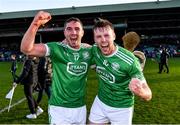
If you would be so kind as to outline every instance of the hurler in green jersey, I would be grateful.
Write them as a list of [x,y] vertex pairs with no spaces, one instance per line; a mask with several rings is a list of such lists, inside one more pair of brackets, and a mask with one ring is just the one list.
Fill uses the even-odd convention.
[[96,64],[96,71],[99,77],[99,81],[98,98],[104,103],[108,105],[113,107],[122,108],[131,107],[134,103],[134,97],[133,93],[129,90],[129,85],[131,78],[137,78],[142,80],[146,80],[145,79],[142,72],[141,73],[141,69],[140,65],[138,61],[131,52],[117,45],[116,44],[116,48],[117,50],[112,54],[107,56],[103,55],[97,45],[94,45],[93,48],[94,59]]
[[[84,47],[81,43],[84,32],[82,22],[78,18],[72,17],[66,20],[64,24],[64,28],[63,32],[65,37],[63,42],[40,43],[35,42],[35,37],[39,28],[44,25],[51,20],[51,13],[43,11],[39,11],[35,16],[31,24],[26,32],[23,37],[21,44],[21,50],[24,54],[29,55],[41,57],[44,56],[50,56],[52,63],[52,75],[53,73],[52,79],[51,94],[48,107],[49,120],[50,124],[86,124],[86,113],[87,115],[86,109],[85,100],[87,72],[90,63],[91,57],[91,48]],[[35,113],[31,115],[36,115]]]
[[83,45],[77,50],[72,48],[66,44],[58,42],[51,42],[47,44],[47,45],[49,49],[49,55],[52,61],[53,69],[52,86],[51,90],[52,94],[48,104],[52,105],[66,107],[74,108],[75,107],[80,107],[84,105],[85,105],[85,95],[86,91],[85,86],[86,88],[87,75],[87,71],[89,67],[91,60],[92,56],[91,52],[91,48],[84,47]]
[[96,65],[96,71],[98,75],[98,82],[99,86],[98,89],[98,93],[92,105],[90,113],[89,118],[90,123],[99,124],[103,124],[107,123],[125,125],[131,125],[132,123],[133,108],[134,100],[134,94],[142,98],[147,101],[151,99],[152,95],[151,91],[147,84],[142,72],[140,65],[137,58],[129,51],[119,46],[114,43],[116,36],[113,25],[107,20],[101,19],[97,19],[93,28],[94,40],[96,44],[92,47],[92,51]]

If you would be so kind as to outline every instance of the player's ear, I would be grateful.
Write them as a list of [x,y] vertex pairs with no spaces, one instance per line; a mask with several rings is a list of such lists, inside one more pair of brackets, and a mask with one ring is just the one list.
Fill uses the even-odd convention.
[[63,34],[64,32],[64,36],[65,36],[65,32],[66,32],[64,28]]
[[82,37],[84,34],[84,29],[82,29]]
[[116,38],[116,35],[114,31],[113,33],[113,40],[117,39]]

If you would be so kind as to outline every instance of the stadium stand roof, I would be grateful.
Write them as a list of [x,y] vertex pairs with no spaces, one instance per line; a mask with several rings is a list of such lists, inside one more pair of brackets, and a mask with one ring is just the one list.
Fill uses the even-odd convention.
[[[180,2],[179,0],[161,1],[157,1],[159,0],[152,2],[130,3],[120,4],[105,5],[91,6],[81,7],[77,7],[73,6],[70,8],[65,8],[47,9],[48,13],[49,12],[53,15],[62,15],[77,14],[94,13],[112,12],[119,11],[123,11],[140,10],[156,9],[173,8],[180,7]],[[31,11],[24,11],[14,12],[0,13],[0,19],[6,19],[21,18],[34,17],[34,16],[38,10],[35,10]]]
[[[119,33],[123,34],[124,30],[129,31],[137,31],[140,35],[144,36],[148,35],[160,37],[160,35],[165,35],[170,36],[174,35],[176,36],[180,36],[178,32],[180,28],[180,18],[179,14],[180,4],[180,0],[162,1],[157,1],[155,2],[131,3],[125,4],[121,4],[105,5],[95,6],[79,7],[73,6],[69,8],[62,8],[50,9],[44,10],[52,13],[52,20],[44,27],[39,30],[39,34],[43,36],[48,32],[48,33],[52,32],[56,35],[57,32],[61,32],[63,28],[63,24],[66,19],[72,16],[75,16],[81,19],[84,24],[88,34],[93,24],[94,18],[99,17],[105,18],[111,21],[115,26],[115,27]],[[31,11],[12,12],[4,13],[0,13],[0,37],[18,36],[22,36],[29,26],[34,16],[39,10]]]

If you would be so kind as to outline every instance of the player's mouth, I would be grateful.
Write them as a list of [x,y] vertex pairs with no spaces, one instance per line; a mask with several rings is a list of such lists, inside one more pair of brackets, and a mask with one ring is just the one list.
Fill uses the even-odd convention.
[[77,42],[78,38],[77,40],[77,37],[73,38],[70,38],[70,41],[74,43]]
[[103,47],[101,44],[101,50],[103,54],[107,55],[109,52],[109,45],[105,45],[107,46],[103,45]]
[[101,48],[104,49],[105,49],[109,48],[109,44],[107,43],[103,43],[102,45],[101,43]]
[[73,39],[72,37],[68,40],[70,40],[69,43],[70,41],[70,46],[74,48],[79,48],[79,46],[78,37],[74,37]]

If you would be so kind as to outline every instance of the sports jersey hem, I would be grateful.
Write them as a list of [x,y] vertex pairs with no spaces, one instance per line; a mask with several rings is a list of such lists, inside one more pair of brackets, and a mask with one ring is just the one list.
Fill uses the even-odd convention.
[[48,103],[50,104],[47,105],[54,106],[58,106],[66,108],[77,108],[81,107],[86,106],[85,104],[81,105],[76,106],[78,105],[74,106],[64,105],[59,105],[61,104],[57,105]]
[[111,107],[118,108],[129,108],[133,106],[134,106],[134,102],[132,105],[128,105],[124,106],[123,105],[119,106],[116,106],[109,104],[105,101],[100,98],[98,94],[98,96],[99,100],[106,105]]

